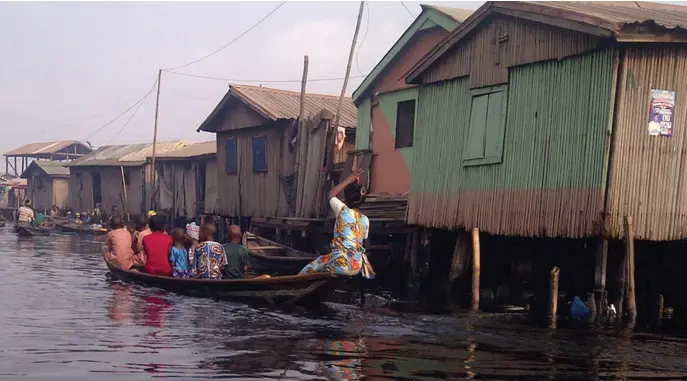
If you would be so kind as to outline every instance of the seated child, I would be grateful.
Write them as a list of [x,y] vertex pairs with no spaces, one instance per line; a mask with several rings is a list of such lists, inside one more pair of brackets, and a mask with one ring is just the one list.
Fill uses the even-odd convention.
[[173,230],[171,235],[174,242],[174,246],[172,246],[169,258],[170,263],[172,266],[172,273],[174,277],[185,278],[189,278],[190,276],[187,243],[188,241],[184,229],[180,228],[177,228]]

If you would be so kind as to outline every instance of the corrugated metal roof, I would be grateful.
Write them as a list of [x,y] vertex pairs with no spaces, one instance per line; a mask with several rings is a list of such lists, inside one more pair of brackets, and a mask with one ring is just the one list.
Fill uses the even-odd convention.
[[[96,166],[140,166],[146,163],[147,157],[152,155],[152,143],[140,144],[116,145],[101,147],[90,153],[65,165],[71,167]],[[156,144],[156,155],[187,145],[188,143],[182,140],[167,142],[160,142]]]
[[[297,119],[300,111],[300,92],[269,88],[260,86],[238,85],[230,84],[228,91],[213,111],[197,130],[211,131],[208,125],[215,115],[227,104],[228,100],[233,96],[249,106],[264,117],[274,121],[280,119]],[[305,117],[316,114],[325,109],[333,113],[336,111],[340,96],[306,93],[305,100]],[[355,128],[357,119],[357,110],[350,97],[345,97],[342,104],[340,122],[340,127]]]
[[48,155],[52,153],[55,153],[71,145],[76,144],[83,146],[87,150],[91,149],[79,141],[71,140],[69,141],[41,142],[37,143],[30,143],[5,153],[4,156],[37,155]]
[[462,22],[470,16],[474,11],[474,10],[455,8],[440,6],[425,4],[421,4],[422,9],[429,8],[433,9],[450,17],[457,22]]
[[216,155],[217,151],[217,145],[216,141],[207,141],[209,142],[204,142],[192,144],[173,150],[168,151],[156,156],[160,159],[184,159],[203,156],[212,155]]
[[69,177],[70,173],[69,169],[64,165],[67,164],[63,162],[49,161],[36,161],[34,160],[24,171],[21,176],[23,178],[29,177],[25,175],[30,171],[37,167],[41,169],[46,175],[53,177]]
[[[492,13],[501,13],[513,16],[526,18],[531,17],[536,18],[547,17],[562,28],[578,23],[587,27],[590,33],[596,33],[605,37],[614,37],[621,42],[625,38],[631,38],[640,33],[624,30],[625,27],[635,24],[655,25],[668,31],[677,30],[684,33],[687,28],[687,7],[678,5],[641,2],[563,2],[496,1],[498,2],[488,2],[475,11],[448,36],[422,59],[409,72],[407,78],[408,83],[417,83],[419,76],[429,68],[435,62],[465,37]],[[654,41],[657,37],[650,33],[644,36],[644,42]]]
[[643,23],[654,23],[668,29],[681,28],[687,27],[687,7],[678,5],[643,2],[639,1],[637,2],[525,2],[527,3],[545,6],[551,8],[555,8],[565,12],[560,15],[566,18],[571,16],[568,12],[602,19],[609,23],[615,24],[615,31],[620,31],[626,24]]

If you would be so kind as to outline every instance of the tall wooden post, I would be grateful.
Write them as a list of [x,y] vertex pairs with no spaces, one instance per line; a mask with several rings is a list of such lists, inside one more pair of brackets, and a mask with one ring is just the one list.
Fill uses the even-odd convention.
[[127,217],[127,221],[130,221],[130,218],[128,210],[128,198],[127,187],[125,179],[125,174],[123,166],[120,166],[122,183],[124,200],[123,204],[123,208],[124,212]]
[[298,122],[298,151],[296,155],[296,173],[297,177],[296,182],[296,211],[301,211],[304,191],[303,186],[305,175],[305,167],[307,148],[307,135],[304,120],[307,78],[309,62],[307,54],[304,58],[304,63],[301,87],[300,104]]
[[557,267],[555,265],[551,272],[550,284],[549,301],[549,328],[556,328],[557,316],[558,293],[559,279],[560,269]]
[[161,75],[161,68],[158,72],[157,86],[156,103],[154,122],[154,131],[152,151],[151,176],[151,201],[150,205],[151,209],[154,208],[154,203],[156,192],[156,146],[158,126],[159,104],[160,97]]
[[472,311],[476,312],[479,310],[480,288],[480,253],[479,228],[473,228],[472,231],[473,253],[472,280],[472,305],[471,307]]
[[333,127],[334,135],[335,137],[339,125],[340,119],[340,114],[350,74],[356,43],[357,45],[357,39],[360,28],[364,7],[364,1],[361,1],[357,20],[354,34],[349,54],[348,62],[341,93],[338,104]]
[[628,322],[632,327],[636,322],[637,313],[636,309],[635,288],[635,261],[634,240],[633,221],[632,216],[625,216],[624,220],[625,236],[625,268],[626,272],[625,283],[625,300],[626,310],[628,317]]

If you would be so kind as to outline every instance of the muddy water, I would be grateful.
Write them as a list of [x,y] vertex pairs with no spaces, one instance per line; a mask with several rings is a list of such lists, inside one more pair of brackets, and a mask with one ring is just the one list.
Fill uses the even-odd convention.
[[240,304],[184,297],[107,280],[105,267],[97,254],[101,243],[73,236],[18,238],[8,228],[0,229],[0,246],[5,248],[0,268],[0,380],[141,380],[155,377],[196,378],[223,378],[265,380],[357,379],[382,380],[538,380],[687,379],[687,339],[616,331],[549,330],[531,327],[500,315],[458,316],[433,316],[417,314],[402,314],[379,308],[366,308],[363,312],[353,306],[332,303],[317,311],[262,309]]

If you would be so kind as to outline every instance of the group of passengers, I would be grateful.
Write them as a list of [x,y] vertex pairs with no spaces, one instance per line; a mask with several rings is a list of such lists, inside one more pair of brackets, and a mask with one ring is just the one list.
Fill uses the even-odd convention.
[[124,269],[143,271],[150,274],[183,278],[210,279],[243,279],[249,266],[249,257],[247,249],[240,244],[242,235],[240,228],[235,225],[229,227],[229,243],[222,245],[214,240],[217,231],[214,224],[205,222],[198,225],[194,222],[186,225],[186,229],[180,228],[173,229],[169,234],[166,230],[166,218],[150,210],[147,219],[144,215],[136,219],[133,231],[127,228],[120,217],[116,215],[110,219],[111,230],[108,234],[107,245],[105,252],[107,259]]

